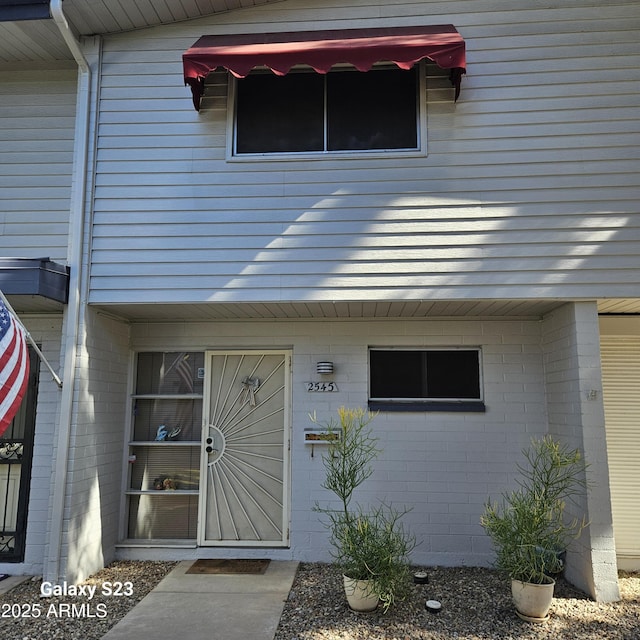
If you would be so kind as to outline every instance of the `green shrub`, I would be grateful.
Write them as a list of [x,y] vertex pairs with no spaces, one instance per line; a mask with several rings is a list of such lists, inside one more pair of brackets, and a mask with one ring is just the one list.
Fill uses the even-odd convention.
[[332,418],[323,428],[339,437],[329,441],[327,452],[323,456],[326,476],[322,486],[335,494],[339,500],[339,507],[335,509],[315,505],[315,510],[327,516],[325,523],[330,532],[334,559],[344,574],[354,579],[371,581],[371,591],[377,595],[385,612],[396,602],[405,598],[410,588],[410,570],[407,557],[415,545],[415,538],[404,529],[400,519],[408,510],[398,510],[384,502],[365,511],[360,505],[352,506],[354,492],[373,472],[373,463],[380,452],[369,425],[375,416],[361,408],[351,409],[342,407],[338,411],[338,421]]
[[496,549],[496,566],[509,574],[511,578],[525,582],[540,583],[549,582],[549,577],[563,569],[563,555],[570,540],[578,536],[586,524],[584,519],[568,518],[565,512],[567,502],[587,488],[585,473],[586,465],[578,449],[571,450],[548,436],[534,441],[523,452],[527,465],[518,467],[520,475],[518,480],[519,488],[503,494],[499,502],[487,502],[480,522],[491,538]]

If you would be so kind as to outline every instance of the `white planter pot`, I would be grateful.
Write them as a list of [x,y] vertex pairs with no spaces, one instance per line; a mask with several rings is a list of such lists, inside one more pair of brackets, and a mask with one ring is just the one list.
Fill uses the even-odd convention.
[[550,578],[550,582],[546,584],[539,584],[527,583],[516,580],[512,580],[511,584],[513,601],[519,616],[523,619],[530,622],[544,622],[549,618],[548,613],[552,602],[554,591],[555,581]]
[[371,581],[365,580],[357,580],[344,575],[343,578],[345,592],[349,606],[352,610],[360,612],[369,612],[374,610],[378,607],[379,600],[378,596],[373,592]]

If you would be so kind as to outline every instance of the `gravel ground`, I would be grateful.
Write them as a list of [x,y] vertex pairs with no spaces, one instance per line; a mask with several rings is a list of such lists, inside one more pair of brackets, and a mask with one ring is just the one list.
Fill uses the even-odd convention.
[[[356,614],[348,609],[342,588],[341,577],[333,566],[325,564],[301,564],[277,630],[275,640],[552,640],[576,640],[593,639],[640,640],[640,574],[620,574],[621,602],[609,604],[596,604],[561,578],[557,583],[549,621],[541,624],[526,623],[518,618],[511,602],[510,583],[503,575],[489,569],[471,568],[426,568],[430,582],[425,585],[414,585],[411,597],[384,615],[380,613]],[[425,610],[426,599],[437,599],[443,606],[436,615]]]
[[[476,568],[426,568],[429,584],[414,586],[410,598],[384,615],[379,613],[355,614],[348,609],[343,592],[341,576],[331,564],[301,563],[283,613],[274,640],[604,640],[640,640],[640,574],[620,574],[621,602],[609,604],[595,603],[561,579],[557,585],[550,620],[542,625],[522,622],[514,613],[508,581],[495,571]],[[86,594],[41,597],[41,580],[29,580],[0,597],[0,640],[98,640],[157,584],[177,564],[173,562],[116,562],[83,582],[84,588],[96,587],[95,597],[89,599]],[[425,610],[426,599],[435,599],[443,603],[441,612],[433,615]],[[105,587],[110,583],[115,592],[117,583],[131,582],[131,587],[122,586],[123,596],[105,595]]]
[[[172,562],[131,562],[123,561],[114,563],[91,577],[82,584],[87,588],[95,587],[95,595],[90,599],[86,593],[74,596],[69,594],[47,597],[41,597],[41,580],[30,580],[19,585],[0,597],[0,640],[98,640],[147,594],[178,563]],[[110,589],[113,595],[107,595]]]

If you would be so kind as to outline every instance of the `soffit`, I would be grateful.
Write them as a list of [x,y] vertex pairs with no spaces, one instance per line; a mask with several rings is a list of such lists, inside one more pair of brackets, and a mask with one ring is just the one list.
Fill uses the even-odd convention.
[[64,312],[66,305],[54,300],[38,295],[7,295],[7,299],[17,314],[36,314],[59,315]]
[[640,298],[635,298],[633,299],[607,299],[598,301],[598,310],[600,314],[611,314],[620,315],[629,314],[640,315]]
[[[78,36],[101,35],[129,31],[205,17],[209,15],[278,2],[283,0],[196,0],[112,0],[64,0],[63,10],[71,27]],[[52,19],[43,20],[27,20],[0,22],[0,63],[65,61],[73,59]],[[0,4],[11,4],[1,0]]]
[[[503,300],[413,301],[293,302],[269,303],[161,304],[113,304],[91,305],[96,309],[135,322],[199,321],[218,320],[286,320],[395,318],[412,319],[437,318],[461,318],[476,319],[480,318],[539,319],[568,301],[553,300]],[[601,314],[624,315],[640,315],[640,298],[602,300],[598,301],[598,310]]]
[[291,302],[269,303],[164,304],[135,304],[91,305],[95,308],[134,322],[232,320],[327,319],[407,318],[481,317],[539,318],[561,305],[563,301],[553,300],[539,301],[521,300],[422,301]]
[[[96,308],[133,322],[150,322],[254,319],[261,320],[287,319],[404,318],[441,318],[445,317],[460,318],[496,317],[532,319],[540,318],[565,303],[558,301],[517,301],[451,301],[377,302],[242,304],[197,304],[163,305],[154,304],[122,305],[96,305]],[[13,307],[21,312],[42,313],[60,313],[64,307],[61,303],[36,295],[8,296]],[[619,315],[640,315],[640,299],[598,300],[598,310],[600,314]]]

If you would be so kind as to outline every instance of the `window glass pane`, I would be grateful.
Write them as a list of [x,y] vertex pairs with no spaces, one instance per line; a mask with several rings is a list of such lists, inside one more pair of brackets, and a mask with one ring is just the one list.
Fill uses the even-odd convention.
[[336,71],[327,75],[327,98],[328,150],[407,149],[417,149],[416,70],[383,69],[366,72],[351,71],[347,72]]
[[[199,490],[200,449],[196,447],[150,447],[141,446],[132,448],[136,461],[131,463],[131,472],[130,489],[135,490],[169,491],[174,490]],[[168,493],[163,495],[168,497]]]
[[195,539],[197,531],[198,501],[198,496],[181,494],[170,491],[158,491],[156,495],[142,495],[130,497],[130,503],[128,535],[134,539]]
[[200,352],[166,352],[162,353],[148,352],[138,354],[138,363],[135,393],[139,395],[154,394],[165,394],[169,395],[184,394],[201,394],[203,390],[203,378],[197,374],[203,371],[204,363],[204,354]]
[[136,398],[134,402],[133,431],[133,441],[152,441],[160,439],[158,431],[162,426],[167,434],[166,440],[174,442],[185,441],[200,441],[202,418],[202,400],[198,399],[150,399]]
[[285,76],[280,77],[270,73],[258,73],[239,80],[237,84],[236,117],[236,152],[242,153],[322,151],[324,146],[324,77],[316,73],[290,73]]
[[477,351],[455,350],[447,351],[428,351],[427,362],[427,396],[431,398],[453,398],[480,399],[479,363]]
[[420,398],[424,396],[423,389],[423,352],[417,351],[382,351],[374,350],[370,352],[371,386],[371,397],[378,398]]

